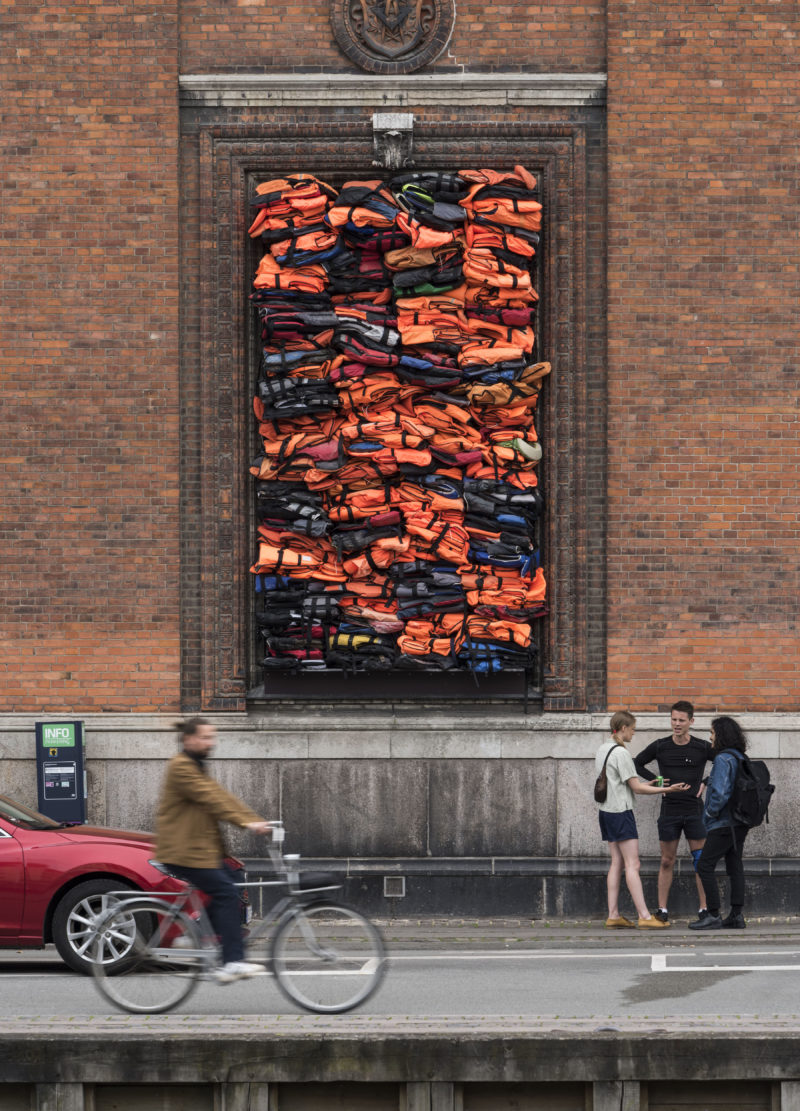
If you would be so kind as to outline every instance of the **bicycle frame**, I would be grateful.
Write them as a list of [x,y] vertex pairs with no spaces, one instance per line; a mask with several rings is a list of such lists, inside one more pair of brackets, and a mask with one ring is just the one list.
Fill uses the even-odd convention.
[[[203,944],[200,950],[185,949],[180,951],[181,958],[202,962],[204,972],[212,969],[216,962],[215,934],[199,890],[188,884],[185,890],[176,892],[157,892],[124,890],[108,892],[119,900],[97,924],[97,934],[101,932],[104,922],[121,909],[120,905],[142,901],[168,912],[159,930],[160,937],[150,946],[154,956],[176,960],[176,951],[169,947],[161,948],[160,943],[169,935],[170,927],[183,912],[197,922]],[[273,823],[273,838],[266,848],[277,878],[272,880],[238,883],[236,887],[259,888],[286,888],[287,892],[257,923],[245,940],[246,945],[266,935],[287,913],[299,912],[313,894],[340,890],[342,884],[331,884],[301,891],[299,887],[299,871],[289,866],[300,857],[293,855],[284,856],[280,847],[286,834],[281,821]],[[324,959],[329,953],[317,944],[312,930],[305,918],[301,918],[301,929],[308,945],[316,955]],[[153,861],[155,867],[168,873],[168,869]]]
[[[282,855],[283,823],[273,823],[273,837],[268,849],[275,877],[238,886],[278,888],[276,902],[253,926],[246,941],[250,944],[270,933],[266,957],[258,952],[252,965],[245,965],[241,975],[220,976],[218,940],[206,908],[208,902],[200,890],[190,884],[175,892],[133,892],[126,888],[95,926],[92,970],[101,993],[116,1006],[130,1013],[163,1013],[187,999],[203,979],[226,983],[270,971],[281,993],[294,1004],[314,1013],[341,1013],[361,1004],[378,988],[386,971],[385,949],[379,931],[359,912],[329,897],[342,886],[333,875],[298,872],[297,856]],[[113,961],[104,959],[105,952],[113,954]],[[165,873],[169,868],[156,864]]]

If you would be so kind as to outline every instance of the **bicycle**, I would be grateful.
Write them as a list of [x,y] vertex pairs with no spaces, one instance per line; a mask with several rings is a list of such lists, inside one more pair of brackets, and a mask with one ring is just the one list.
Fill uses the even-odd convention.
[[[273,927],[264,974],[272,973],[282,994],[292,1002],[314,1013],[339,1013],[353,1009],[371,997],[378,988],[386,971],[386,957],[381,934],[361,913],[330,899],[342,885],[335,874],[297,871],[298,856],[282,854],[285,831],[282,822],[273,822],[272,839],[268,851],[276,879],[236,886],[284,888],[283,894],[245,939],[248,948]],[[159,1013],[173,1009],[187,999],[201,981],[214,979],[219,960],[218,946],[199,890],[189,885],[176,893],[119,891],[112,893],[118,900],[96,923],[92,951],[92,973],[99,990],[111,1003],[130,1013]],[[159,869],[169,875],[169,869],[157,863]]]

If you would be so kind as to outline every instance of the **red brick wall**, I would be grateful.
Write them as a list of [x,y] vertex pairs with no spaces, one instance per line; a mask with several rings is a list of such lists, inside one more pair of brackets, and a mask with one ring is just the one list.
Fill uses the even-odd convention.
[[[459,2],[454,38],[434,69],[587,72],[608,69],[609,488],[607,506],[608,702],[655,709],[682,695],[707,708],[796,709],[798,537],[797,471],[798,199],[796,155],[798,11],[781,2],[608,0],[608,38],[602,4],[483,5]],[[191,176],[191,154],[179,170],[177,73],[297,70],[355,72],[333,43],[326,5],[249,3],[89,1],[48,6],[20,0],[2,13],[6,117],[0,166],[3,213],[2,417],[0,710],[168,710],[178,706],[180,656],[195,653],[203,622],[179,644],[179,496],[186,511],[183,554],[192,554],[200,528],[191,483],[178,489],[178,440],[192,440],[201,422],[190,398],[179,412],[179,181]],[[183,588],[201,598],[204,572],[188,559]],[[186,300],[184,322],[188,351],[197,308]],[[598,505],[603,482],[590,492]]]
[[171,709],[178,700],[178,407],[177,14],[175,4],[127,0],[51,5],[20,0],[3,14],[5,115],[0,163],[3,310],[0,367],[2,375],[2,574],[0,578],[0,710]]
[[[291,0],[281,3],[210,0],[181,0],[181,73],[229,72],[322,71],[361,72],[339,51],[331,32],[328,1]],[[451,69],[471,71],[593,72],[605,69],[605,4],[597,0],[577,3],[572,0],[552,0],[548,3],[483,3],[478,0],[458,0],[456,24],[448,47],[431,69],[436,72]]]
[[800,327],[798,302],[797,49],[800,21],[797,5],[757,0],[748,4],[683,0],[670,6],[641,0],[609,0],[609,474],[608,569],[609,615],[608,696],[611,707],[656,708],[684,696],[707,708],[798,709],[798,533],[797,344]]

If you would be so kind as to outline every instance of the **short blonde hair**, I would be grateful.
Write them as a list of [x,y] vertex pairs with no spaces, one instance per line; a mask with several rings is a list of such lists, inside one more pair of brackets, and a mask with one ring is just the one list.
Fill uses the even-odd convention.
[[622,710],[614,713],[610,720],[610,726],[612,734],[619,732],[623,727],[636,725],[636,717],[629,712]]

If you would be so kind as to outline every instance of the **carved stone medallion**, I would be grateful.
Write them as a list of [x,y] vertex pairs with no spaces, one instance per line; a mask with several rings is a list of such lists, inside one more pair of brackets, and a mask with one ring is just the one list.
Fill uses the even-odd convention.
[[455,20],[454,0],[331,0],[331,23],[337,43],[349,59],[368,72],[384,74],[403,74],[412,72],[433,62],[447,46]]

